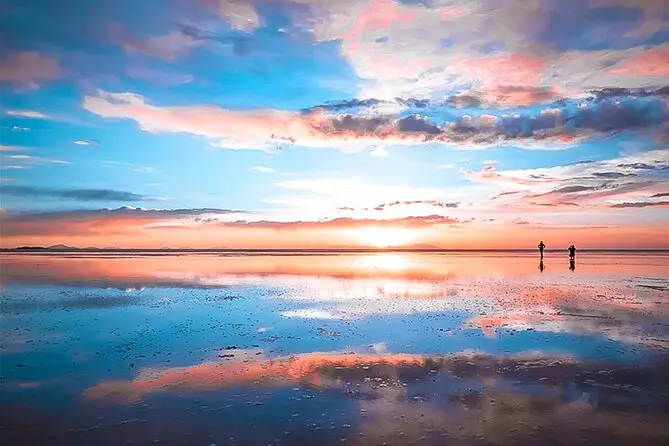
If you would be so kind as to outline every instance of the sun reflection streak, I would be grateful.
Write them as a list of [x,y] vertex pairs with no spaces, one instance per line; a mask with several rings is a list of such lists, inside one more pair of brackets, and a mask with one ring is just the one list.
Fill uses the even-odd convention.
[[354,266],[361,269],[378,269],[390,271],[404,271],[410,266],[410,262],[407,256],[396,254],[377,254],[379,255],[368,256],[357,258],[354,262]]

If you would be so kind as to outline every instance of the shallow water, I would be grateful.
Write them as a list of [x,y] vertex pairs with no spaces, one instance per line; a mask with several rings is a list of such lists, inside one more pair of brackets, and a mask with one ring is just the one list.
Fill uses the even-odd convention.
[[181,255],[9,254],[1,256],[0,435],[6,444],[195,444],[202,445],[379,444],[531,445],[582,444],[669,444],[669,256],[657,254],[581,253],[573,266],[563,255],[549,254],[541,266],[535,255],[510,254],[223,255],[190,253]]

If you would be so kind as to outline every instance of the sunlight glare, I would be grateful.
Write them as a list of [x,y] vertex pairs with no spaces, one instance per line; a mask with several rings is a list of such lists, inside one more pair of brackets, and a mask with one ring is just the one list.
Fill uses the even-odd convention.
[[367,256],[356,259],[355,263],[356,267],[367,269],[379,269],[393,271],[400,271],[406,269],[409,263],[407,257],[403,255],[393,254],[383,254],[379,255]]
[[356,239],[363,244],[378,248],[392,247],[404,245],[414,240],[414,234],[412,230],[406,228],[388,227],[381,227],[375,226],[356,229],[353,234]]

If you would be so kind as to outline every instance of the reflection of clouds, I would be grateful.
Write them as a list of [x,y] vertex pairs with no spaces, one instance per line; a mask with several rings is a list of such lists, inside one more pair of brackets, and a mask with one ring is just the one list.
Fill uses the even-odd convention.
[[479,329],[489,336],[494,336],[497,329],[522,330],[533,329],[550,332],[567,332],[604,336],[629,342],[661,345],[669,341],[669,326],[658,323],[669,316],[669,305],[664,304],[666,292],[659,289],[637,286],[636,280],[626,281],[607,279],[584,280],[579,283],[568,277],[555,277],[542,280],[453,279],[445,283],[427,284],[423,283],[413,284],[403,282],[404,289],[382,286],[375,288],[374,284],[364,280],[352,281],[331,281],[324,279],[305,289],[287,289],[280,299],[308,304],[308,308],[283,312],[285,316],[319,319],[353,319],[374,316],[427,313],[460,312],[472,315],[466,326]]
[[[368,255],[216,256],[212,255],[110,256],[49,256],[11,255],[3,258],[2,283],[59,283],[67,285],[115,286],[122,289],[161,286],[224,288],[239,295],[248,292],[238,288],[254,289],[264,298],[281,300],[288,308],[281,308],[281,315],[288,318],[346,320],[377,316],[456,312],[470,315],[467,326],[479,329],[492,337],[498,328],[601,335],[626,341],[662,344],[669,340],[668,326],[649,324],[669,317],[669,307],[665,305],[669,256],[638,256],[584,255],[577,274],[570,273],[565,266],[562,273],[538,273],[535,257],[503,255],[429,255],[375,254]],[[75,298],[48,304],[62,307],[83,308],[87,305],[131,305],[140,302],[136,292],[114,300],[86,299],[80,302]],[[29,311],[42,302],[13,302],[16,311]],[[39,272],[29,266],[38,260],[40,264]]]
[[[389,444],[424,444],[435,445],[448,444],[472,446],[482,444],[505,445],[540,445],[571,444],[661,445],[669,441],[669,418],[666,413],[657,413],[602,407],[583,400],[564,400],[559,389],[547,394],[536,394],[496,389],[497,381],[489,378],[480,390],[458,394],[446,392],[436,395],[450,401],[448,413],[433,404],[417,403],[406,397],[406,393],[402,392],[393,398],[360,401],[364,416],[359,427],[360,434],[350,438],[352,444],[375,444],[370,439]],[[592,392],[598,395],[605,392]]]
[[201,364],[189,367],[142,371],[131,381],[102,382],[86,391],[89,398],[113,398],[132,401],[157,392],[211,391],[227,387],[296,386],[329,392],[357,401],[360,417],[357,427],[347,438],[347,444],[407,444],[415,442],[426,444],[551,444],[558,438],[565,444],[590,440],[592,444],[665,444],[669,437],[669,381],[665,380],[669,365],[666,358],[632,367],[616,363],[581,362],[568,357],[557,357],[534,353],[502,357],[473,352],[464,352],[447,356],[425,356],[396,354],[312,353],[274,359],[237,358],[233,361]]
[[384,365],[389,366],[410,364],[421,365],[425,359],[416,355],[369,355],[350,353],[310,353],[285,358],[256,360],[249,357],[241,359],[235,356],[231,361],[205,363],[188,367],[161,369],[145,369],[132,381],[116,381],[102,382],[86,391],[87,396],[95,398],[113,397],[133,400],[150,393],[186,390],[210,390],[240,384],[258,383],[279,385],[302,381],[317,386],[321,383],[321,370],[325,368],[342,367],[354,368],[375,365]]
[[[629,446],[669,444],[669,383],[666,379],[669,366],[667,359],[648,364],[581,362],[565,357],[546,356],[539,353],[505,357],[474,353],[439,356],[321,353],[269,360],[250,351],[234,351],[235,358],[219,364],[237,362],[239,374],[233,375],[209,362],[196,366],[139,372],[133,381],[103,382],[87,391],[88,398],[73,411],[66,409],[45,418],[44,412],[19,405],[6,407],[2,412],[11,444],[42,444],[47,435],[54,444],[103,444],[110,440],[150,444],[159,440],[177,444],[315,444],[350,444],[359,445],[404,444],[473,446],[490,445],[547,446],[580,444]],[[118,398],[117,404],[102,404],[93,398]],[[139,404],[126,404],[138,398],[145,399]],[[275,386],[294,391],[275,391]],[[229,392],[214,392],[229,386]]]
[[328,319],[332,320],[339,319],[343,318],[340,316],[334,315],[324,310],[309,308],[307,309],[298,310],[290,311],[285,311],[281,313],[282,316],[290,318],[317,319]]
[[[535,256],[480,253],[439,255],[423,254],[317,255],[219,255],[211,254],[163,255],[41,255],[11,254],[2,256],[3,267],[0,271],[0,284],[29,283],[113,287],[122,289],[148,287],[222,287],[240,285],[256,285],[267,282],[278,285],[291,280],[295,283],[304,278],[343,280],[369,279],[369,283],[405,283],[413,288],[419,284],[447,283],[453,279],[474,280],[482,278],[504,280],[520,280],[537,275]],[[620,256],[582,254],[583,261],[579,264],[578,277],[666,277],[669,258],[665,256],[651,255],[642,256],[626,255],[621,260]],[[547,259],[551,274],[557,271]],[[545,277],[562,278],[550,274]],[[40,267],[38,272],[34,267],[37,263]]]

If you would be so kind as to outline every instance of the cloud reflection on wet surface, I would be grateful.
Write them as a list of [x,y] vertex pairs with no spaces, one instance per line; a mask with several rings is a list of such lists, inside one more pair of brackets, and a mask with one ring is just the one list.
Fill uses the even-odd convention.
[[538,257],[520,254],[383,254],[355,255],[14,255],[2,256],[0,432],[9,444],[356,444],[520,444],[668,444],[669,433],[669,255],[581,253],[573,266],[562,256],[548,254],[540,268]]

